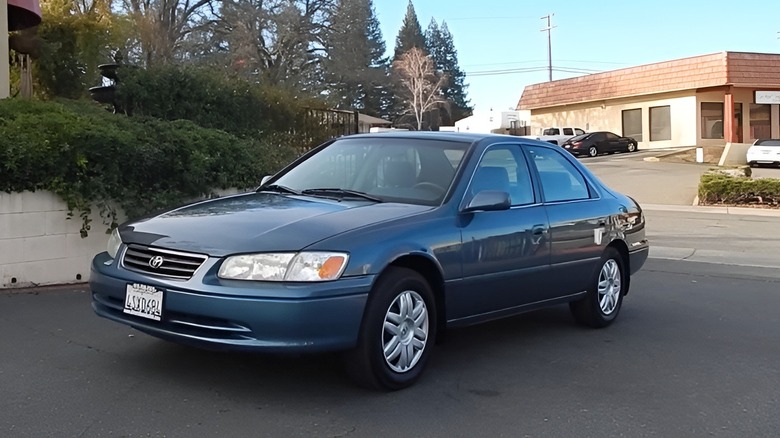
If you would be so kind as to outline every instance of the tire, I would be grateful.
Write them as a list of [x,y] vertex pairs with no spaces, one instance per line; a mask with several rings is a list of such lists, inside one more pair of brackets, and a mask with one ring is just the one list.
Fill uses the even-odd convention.
[[617,317],[621,308],[623,298],[627,290],[629,279],[626,275],[623,259],[620,254],[615,248],[610,247],[605,250],[599,263],[599,267],[591,281],[591,285],[583,299],[570,303],[570,309],[575,319],[581,324],[596,328],[602,328],[611,324]]
[[371,389],[398,390],[409,386],[416,382],[426,367],[436,340],[437,321],[434,295],[428,283],[419,273],[410,269],[398,267],[390,267],[377,281],[369,296],[362,322],[357,346],[345,355],[347,370],[353,380],[359,385]]
[[637,149],[636,144],[632,143],[629,143],[627,147],[627,150],[629,153],[637,151]]
[[599,153],[598,148],[595,146],[590,146],[588,150],[588,155],[591,157],[596,157]]

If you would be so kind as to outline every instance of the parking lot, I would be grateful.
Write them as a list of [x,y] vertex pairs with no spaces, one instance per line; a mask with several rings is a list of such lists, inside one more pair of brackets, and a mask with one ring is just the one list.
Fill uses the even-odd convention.
[[[93,315],[86,287],[43,288],[0,293],[0,388],[0,436],[20,437],[105,436],[185,437],[200,436],[440,436],[444,437],[507,436],[569,437],[574,436],[774,436],[780,427],[778,411],[780,317],[775,309],[780,308],[780,261],[772,258],[780,241],[745,235],[778,228],[779,217],[701,213],[690,206],[699,172],[708,166],[644,162],[642,153],[583,159],[602,179],[648,204],[648,234],[653,244],[649,263],[634,277],[619,320],[604,331],[576,326],[565,305],[483,325],[454,330],[436,350],[430,369],[416,386],[399,392],[373,392],[356,388],[344,373],[339,355],[284,357],[204,351],[167,343]],[[660,247],[688,250],[693,254],[653,253]],[[778,265],[759,267],[756,253]]]

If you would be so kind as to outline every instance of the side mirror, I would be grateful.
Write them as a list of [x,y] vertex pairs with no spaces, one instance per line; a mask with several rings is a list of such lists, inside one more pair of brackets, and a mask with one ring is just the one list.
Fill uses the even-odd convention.
[[265,175],[261,180],[261,186],[263,185],[267,182],[272,178],[272,175]]
[[508,210],[511,205],[511,198],[509,193],[502,191],[486,190],[478,193],[470,200],[462,212],[487,211],[491,211]]

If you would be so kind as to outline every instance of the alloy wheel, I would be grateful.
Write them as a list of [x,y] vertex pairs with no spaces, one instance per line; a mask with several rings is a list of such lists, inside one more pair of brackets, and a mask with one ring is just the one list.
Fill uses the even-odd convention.
[[621,292],[621,275],[619,267],[617,263],[614,259],[610,259],[603,265],[599,276],[597,289],[598,295],[598,299],[601,310],[604,315],[609,315],[615,311],[618,305]]
[[429,332],[427,307],[422,297],[415,291],[408,290],[399,294],[388,308],[384,320],[382,339],[382,346],[385,360],[388,366],[395,372],[401,373],[411,370],[419,361],[425,350]]

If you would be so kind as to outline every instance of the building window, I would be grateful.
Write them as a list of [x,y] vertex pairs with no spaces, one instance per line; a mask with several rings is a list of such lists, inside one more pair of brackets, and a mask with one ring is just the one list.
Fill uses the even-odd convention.
[[751,139],[771,138],[770,105],[756,104],[750,104],[749,114],[750,122],[750,133]]
[[639,109],[622,110],[622,132],[624,137],[632,137],[639,142],[643,142],[642,133],[642,110]]
[[650,141],[660,141],[671,140],[671,125],[670,106],[662,106],[658,107],[650,107]]
[[708,102],[701,102],[701,139],[724,139],[724,134],[723,120],[724,114],[724,103]]

